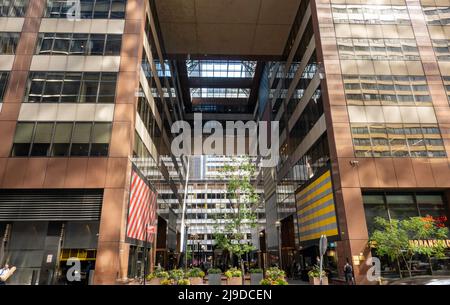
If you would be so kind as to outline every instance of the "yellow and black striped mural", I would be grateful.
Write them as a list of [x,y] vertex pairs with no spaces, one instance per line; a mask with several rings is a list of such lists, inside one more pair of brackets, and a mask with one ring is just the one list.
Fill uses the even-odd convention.
[[310,182],[297,190],[296,195],[297,218],[298,220],[299,236],[300,242],[303,242],[318,239],[323,233],[329,237],[338,235],[338,231],[333,192],[330,169],[327,171]]

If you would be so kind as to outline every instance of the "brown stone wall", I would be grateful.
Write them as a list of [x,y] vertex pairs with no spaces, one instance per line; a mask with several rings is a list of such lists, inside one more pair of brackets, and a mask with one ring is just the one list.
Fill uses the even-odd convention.
[[[353,149],[350,125],[348,116],[331,8],[331,0],[312,0],[311,4],[313,21],[316,38],[318,61],[323,63],[324,70],[326,77],[322,82],[324,109],[326,118],[332,168],[332,176],[336,198],[336,207],[340,230],[341,240],[338,244],[339,271],[341,272],[347,258],[351,261],[353,255],[365,254],[366,258],[370,256],[370,252],[367,246],[368,235],[362,199],[361,189],[391,189],[408,188],[417,189],[422,188],[444,189],[450,187],[450,179],[449,158],[355,158]],[[412,25],[420,51],[420,55],[429,86],[434,108],[445,144],[447,155],[449,155],[449,130],[450,110],[448,102],[432,47],[425,21],[414,6],[420,5],[419,0],[406,0],[411,15]],[[356,281],[360,283],[365,283],[367,266],[363,263],[359,266],[354,266]],[[349,161],[358,161],[358,165],[352,165]]]

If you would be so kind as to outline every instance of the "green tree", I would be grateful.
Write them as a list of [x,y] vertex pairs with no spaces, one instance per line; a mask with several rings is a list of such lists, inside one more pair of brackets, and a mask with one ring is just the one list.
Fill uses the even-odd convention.
[[448,234],[448,229],[440,225],[431,217],[413,217],[402,220],[393,219],[389,220],[379,217],[375,217],[375,222],[378,228],[375,230],[370,238],[370,243],[375,246],[376,253],[381,256],[386,255],[393,261],[397,261],[400,277],[402,277],[400,266],[400,260],[406,265],[410,278],[412,274],[411,270],[414,256],[419,255],[424,255],[428,257],[431,266],[431,257],[443,257],[445,248],[444,244],[439,242],[430,244],[428,243],[414,243],[413,240],[442,240],[447,238]]
[[244,277],[245,271],[243,258],[245,254],[250,252],[256,248],[244,242],[245,236],[245,229],[255,227],[257,219],[255,211],[255,207],[259,202],[259,197],[252,182],[256,171],[256,167],[249,158],[242,160],[233,160],[233,162],[224,166],[222,172],[228,181],[227,186],[227,198],[231,205],[232,213],[226,213],[222,216],[223,222],[221,226],[218,220],[216,223],[214,237],[216,243],[216,247],[222,249],[227,250],[231,255],[237,255],[242,272],[242,277]]

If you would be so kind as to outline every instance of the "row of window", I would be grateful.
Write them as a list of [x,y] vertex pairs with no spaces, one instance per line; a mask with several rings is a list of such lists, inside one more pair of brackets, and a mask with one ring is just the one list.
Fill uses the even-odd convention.
[[359,4],[345,5],[332,4],[333,19],[335,23],[345,23],[378,24],[410,24],[411,22],[406,6],[384,5],[363,5]]
[[338,38],[337,42],[339,53],[341,59],[364,59],[387,60],[420,60],[419,51],[415,39],[362,39],[342,38]]
[[438,217],[447,215],[444,200],[441,193],[392,193],[370,192],[365,192],[363,195],[363,200],[366,219],[369,233],[373,232],[375,228],[374,218],[378,216],[388,219],[405,219],[411,217],[415,217],[419,216],[424,217],[428,216]]
[[0,54],[15,54],[17,46],[19,41],[20,35],[20,33],[12,32],[0,32]]
[[114,34],[87,34],[65,33],[40,33],[35,54],[54,55],[120,55],[122,35]]
[[356,157],[445,157],[446,155],[444,146],[439,129],[437,125],[411,124],[352,124],[351,128],[354,148]]
[[447,94],[448,99],[450,100],[450,76],[443,76],[443,80],[445,89]]
[[[125,16],[125,12],[126,0],[80,0],[80,6],[78,9],[75,5],[76,1],[58,0],[47,0],[47,5],[45,15],[45,17],[52,18],[62,18],[71,17],[73,18],[78,17],[81,19],[123,19]],[[79,16],[75,13],[79,11]]]
[[4,0],[0,1],[0,17],[21,17],[25,16],[25,14],[29,1],[30,0]]
[[0,102],[4,101],[3,100],[3,97],[6,90],[7,83],[9,74],[9,72],[0,71]]
[[408,75],[404,76],[392,75],[343,75],[344,86],[347,103],[350,105],[390,105],[394,104],[411,105],[418,105],[431,104],[432,102],[425,76],[414,76]]
[[11,156],[53,156],[57,157],[68,156],[107,156],[111,133],[111,123],[75,122],[20,122],[17,124]]
[[[161,134],[159,127],[153,114],[153,112],[145,96],[140,96],[138,100],[137,112],[147,130],[147,131],[152,138],[156,136],[160,136]],[[141,91],[142,93],[142,88]]]
[[450,24],[450,7],[423,7],[423,9],[427,23],[431,25],[445,25]]
[[440,61],[450,61],[450,40],[432,40],[432,44],[437,58]]
[[[123,19],[125,15],[126,0],[79,0],[80,5],[77,7],[77,1],[57,0],[48,0],[44,17],[55,18],[78,17],[82,19],[100,18],[105,19],[109,18],[112,19]],[[30,0],[2,0],[0,3],[0,17],[24,17]]]
[[116,87],[117,73],[95,72],[30,72],[27,85],[27,93],[25,97],[25,102],[71,103],[114,103],[115,93]]

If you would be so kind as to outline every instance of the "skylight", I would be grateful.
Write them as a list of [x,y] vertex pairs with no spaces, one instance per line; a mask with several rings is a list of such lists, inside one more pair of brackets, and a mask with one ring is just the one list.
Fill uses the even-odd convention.
[[253,78],[257,61],[243,61],[221,60],[187,60],[186,63],[189,77],[211,77],[234,78]]
[[190,88],[191,98],[248,98],[250,94],[250,89],[232,88]]

